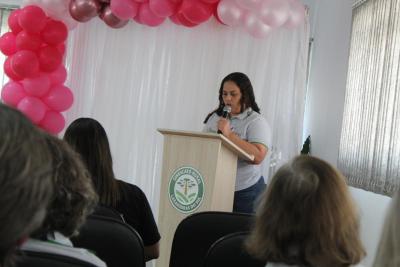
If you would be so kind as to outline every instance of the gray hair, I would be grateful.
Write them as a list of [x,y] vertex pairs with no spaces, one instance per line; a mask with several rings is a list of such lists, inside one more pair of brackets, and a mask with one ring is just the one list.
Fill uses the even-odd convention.
[[33,231],[40,226],[45,216],[47,206],[52,192],[51,185],[51,173],[50,154],[44,138],[44,134],[33,125],[22,113],[0,103],[0,220],[0,266],[7,266],[10,257],[19,240],[25,238]]

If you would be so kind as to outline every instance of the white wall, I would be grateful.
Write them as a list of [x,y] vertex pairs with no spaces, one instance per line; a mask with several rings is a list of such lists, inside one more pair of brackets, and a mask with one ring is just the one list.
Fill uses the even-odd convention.
[[[352,11],[352,0],[304,0],[303,2],[310,7],[311,35],[314,39],[312,50],[311,66],[305,113],[303,140],[306,136],[311,135],[311,144],[312,154],[325,160],[336,166],[338,156],[343,112],[350,42]],[[367,257],[363,261],[364,266],[368,267],[372,265],[376,248],[378,244],[386,210],[391,198],[351,187],[351,193],[359,208],[361,216],[361,237],[367,253]]]

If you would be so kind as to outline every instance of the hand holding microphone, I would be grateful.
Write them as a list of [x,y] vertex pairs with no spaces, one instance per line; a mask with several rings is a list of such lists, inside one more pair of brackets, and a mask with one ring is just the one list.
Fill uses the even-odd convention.
[[[222,112],[222,116],[221,117],[225,119],[227,119],[229,116],[231,112],[231,106],[227,105],[225,105]],[[221,134],[222,134],[222,131],[218,129],[218,133]],[[218,123],[218,127],[220,124],[221,123]],[[228,124],[230,123],[228,122],[227,122]],[[220,128],[219,126],[218,128]]]

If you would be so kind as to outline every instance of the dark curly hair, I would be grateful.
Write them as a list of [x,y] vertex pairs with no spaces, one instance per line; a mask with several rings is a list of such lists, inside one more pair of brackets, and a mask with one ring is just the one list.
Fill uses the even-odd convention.
[[210,118],[212,114],[217,113],[217,115],[221,116],[223,112],[224,105],[223,98],[223,87],[225,82],[230,81],[235,83],[239,88],[242,96],[241,100],[241,108],[240,112],[243,112],[246,108],[251,107],[255,112],[260,113],[260,109],[255,101],[254,91],[250,80],[246,74],[239,72],[235,72],[228,75],[222,80],[219,91],[219,106],[214,110],[207,115],[203,123],[207,123],[208,119]]
[[92,212],[98,201],[89,173],[77,153],[64,141],[52,136],[47,135],[47,141],[52,157],[52,162],[54,167],[53,178],[53,183],[54,193],[48,211],[47,215],[40,232],[41,235],[57,231],[68,237],[77,234],[80,227],[84,222],[87,216]]

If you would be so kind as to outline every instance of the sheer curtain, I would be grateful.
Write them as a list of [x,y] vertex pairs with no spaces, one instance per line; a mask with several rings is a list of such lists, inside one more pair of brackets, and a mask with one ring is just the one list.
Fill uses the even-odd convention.
[[349,64],[343,123],[339,153],[338,166],[348,178],[351,185],[378,193],[390,195],[397,190],[400,182],[400,93],[400,0],[366,0],[353,9],[353,23]]
[[[255,39],[241,31],[224,26],[213,20],[193,29],[183,28],[168,22],[157,28],[150,28],[132,22],[120,30],[110,29],[97,19],[81,25],[70,36],[66,61],[69,74],[67,84],[74,90],[75,102],[71,110],[66,113],[67,125],[76,118],[86,116],[95,118],[103,124],[109,136],[114,162],[114,169],[118,178],[138,185],[144,190],[156,214],[158,210],[159,185],[161,169],[162,137],[156,128],[168,128],[184,130],[202,130],[205,115],[217,106],[220,82],[224,76],[234,71],[240,71],[249,75],[255,89],[256,99],[261,109],[261,113],[269,121],[272,131],[273,157],[274,165],[280,164],[300,151],[305,92],[305,86],[309,30],[308,22],[303,26],[293,30],[282,29],[273,33],[269,38],[261,40]],[[269,158],[265,164],[265,177],[268,177]]]

